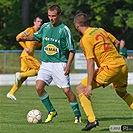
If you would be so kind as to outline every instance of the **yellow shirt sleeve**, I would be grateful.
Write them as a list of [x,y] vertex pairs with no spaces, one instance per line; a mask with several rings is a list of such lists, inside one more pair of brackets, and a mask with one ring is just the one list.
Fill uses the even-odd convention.
[[94,58],[93,47],[93,45],[92,47],[90,40],[91,42],[91,38],[89,38],[85,36],[85,38],[84,36],[80,42],[81,47],[82,47],[84,54],[86,58],[86,59],[93,58]]
[[112,42],[114,43],[116,39],[111,33],[107,32],[107,34]]
[[[23,37],[25,37],[31,35],[31,27],[26,29],[25,30],[17,35],[16,38],[20,36]],[[19,42],[20,45],[24,48],[26,48],[27,47],[25,43],[26,42]],[[32,33],[33,33],[33,32],[32,31]]]
[[[29,48],[31,52],[29,53],[27,53],[24,49],[21,55],[21,57],[24,56],[29,56],[27,55],[33,56],[34,55],[34,51],[36,48],[37,47],[41,46],[40,45],[40,43],[36,41],[27,41],[23,42],[19,42],[20,45],[24,48]],[[33,35],[36,31],[35,31],[34,27],[29,27],[22,32],[18,34],[16,38],[20,36],[24,37],[27,36]]]

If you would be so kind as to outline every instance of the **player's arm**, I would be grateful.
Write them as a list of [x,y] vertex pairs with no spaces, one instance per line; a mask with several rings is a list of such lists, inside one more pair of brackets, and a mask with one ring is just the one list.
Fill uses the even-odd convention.
[[[24,48],[26,48],[26,46],[25,42],[19,42],[20,45]],[[24,38],[25,34],[24,35],[22,31],[21,33],[20,33],[15,37],[18,38],[21,36],[23,36]]]
[[33,35],[29,36],[22,37],[24,36],[22,36],[16,37],[16,41],[20,42],[21,41],[34,41],[35,40]]
[[19,43],[24,49],[27,53],[30,53],[32,51],[26,46],[25,42],[20,41]]
[[[33,28],[30,27],[26,29],[22,32],[20,33],[16,36],[16,41],[20,42],[21,40],[21,42],[26,41],[31,41],[32,40],[31,36],[30,38]],[[23,44],[22,42],[21,44]]]
[[[20,33],[16,36],[16,40],[20,38],[27,38],[30,34],[31,36],[31,31],[32,29],[31,28],[27,28],[27,29]],[[26,41],[25,43],[26,39],[25,41],[20,41],[18,42],[24,49],[27,53],[30,53],[31,51],[26,45]]]
[[68,61],[65,68],[64,67],[65,73],[64,72],[65,75],[69,74],[71,65],[75,55],[75,50],[71,50],[73,51],[70,51],[68,59]]
[[120,44],[119,46],[120,43],[119,40],[114,37],[111,33],[107,32],[108,35],[110,39],[118,51],[119,51]]
[[95,71],[94,68],[94,59],[92,58],[88,59],[87,60],[87,67],[88,79],[89,79],[88,82],[88,86],[91,85],[92,85],[93,78],[94,72]]
[[94,72],[95,71],[94,68],[94,59],[93,58],[89,58],[88,60],[87,58],[87,69],[88,79],[88,83],[85,89],[84,93],[88,98],[91,97],[92,85],[93,78]]
[[87,68],[88,82],[86,83],[88,83],[84,91],[84,95],[85,95],[89,98],[91,95],[92,86],[93,76],[95,71],[94,56],[95,58],[94,53],[94,51],[93,44],[91,43],[93,39],[93,37],[91,38],[87,37],[85,38],[80,41],[80,46],[81,46],[85,56],[87,63]]
[[67,29],[69,28],[64,28],[64,34],[66,42],[67,47],[69,51],[69,54],[67,63],[65,69],[64,67],[65,72],[64,75],[68,75],[69,74],[71,65],[75,55],[74,41],[73,37],[70,31],[70,30]]

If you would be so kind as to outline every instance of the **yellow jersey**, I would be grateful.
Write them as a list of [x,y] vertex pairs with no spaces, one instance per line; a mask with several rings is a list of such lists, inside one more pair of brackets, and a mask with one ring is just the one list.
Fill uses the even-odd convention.
[[105,66],[118,67],[126,64],[125,60],[120,56],[116,48],[113,43],[116,39],[113,35],[105,31],[104,29],[100,28],[89,27],[84,33],[83,36],[80,41],[80,45],[83,51],[86,58],[86,59],[93,58],[94,58],[95,61],[98,67]]
[[[32,56],[34,55],[34,50],[37,48],[41,47],[41,43],[37,41],[26,41],[24,42],[19,42],[20,45],[24,48],[28,48],[32,51],[29,53],[27,53],[24,49],[22,52],[20,56],[20,57],[29,56],[29,55]],[[35,33],[36,32],[38,31],[35,31],[34,27],[30,27],[24,30],[24,31],[17,35],[17,37],[20,36],[29,36]]]

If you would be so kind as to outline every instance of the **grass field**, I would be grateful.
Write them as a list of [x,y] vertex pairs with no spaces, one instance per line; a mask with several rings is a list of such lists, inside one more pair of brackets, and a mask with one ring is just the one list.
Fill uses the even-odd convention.
[[[80,107],[82,115],[82,123],[80,124],[74,124],[74,116],[66,97],[61,90],[54,86],[47,88],[47,91],[49,94],[52,102],[58,112],[58,113],[57,117],[53,119],[54,120],[47,124],[44,123],[40,124],[29,124],[26,119],[26,116],[29,110],[34,109],[39,109],[43,114],[43,119],[44,121],[47,115],[47,112],[40,100],[36,92],[35,87],[36,86],[22,86],[18,92],[16,93],[17,101],[13,101],[6,98],[6,93],[10,90],[11,86],[0,86],[0,120],[0,133],[82,133],[81,129],[86,125],[87,119],[82,109],[80,105]],[[133,125],[133,112],[116,94],[114,90],[109,87],[107,87],[103,89],[102,88],[94,90],[92,94],[93,94],[92,98],[93,106],[96,116],[99,121],[100,126],[88,132],[99,133],[109,133],[109,126],[112,125]],[[128,86],[128,88],[129,92],[133,94],[133,86]],[[72,86],[72,89],[75,93],[75,86]]]

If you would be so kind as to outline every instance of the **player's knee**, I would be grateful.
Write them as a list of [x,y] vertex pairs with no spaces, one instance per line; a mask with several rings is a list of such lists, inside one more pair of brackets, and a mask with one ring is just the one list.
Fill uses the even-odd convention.
[[80,84],[76,87],[76,91],[78,95],[82,93],[83,93],[83,92],[85,88],[86,87],[81,84]]
[[41,96],[47,91],[44,90],[45,84],[43,82],[39,81],[37,81],[36,84],[36,90],[39,96]]
[[41,96],[45,94],[46,92],[44,89],[37,86],[36,85],[36,90],[39,96]]
[[79,86],[76,87],[76,91],[79,95],[79,90],[80,90]]
[[72,92],[71,89],[67,88],[63,89],[63,90],[66,95],[68,95]]
[[71,89],[69,88],[67,88],[63,90],[65,94],[69,99],[73,99],[74,97],[74,100],[76,96],[75,95]]

